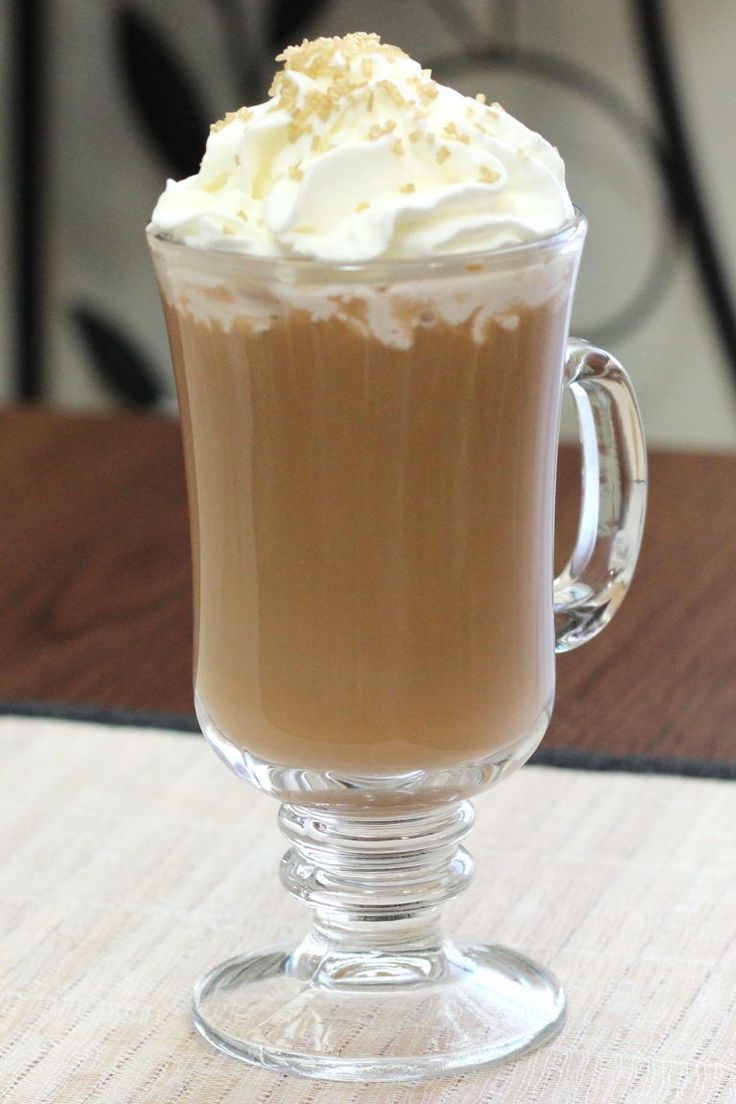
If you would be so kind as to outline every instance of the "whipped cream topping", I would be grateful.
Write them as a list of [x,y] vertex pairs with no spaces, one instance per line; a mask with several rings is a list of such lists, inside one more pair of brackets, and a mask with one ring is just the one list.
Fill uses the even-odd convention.
[[436,82],[399,48],[381,43],[377,35],[362,34],[320,39],[287,49],[278,59],[285,63],[274,79],[267,103],[233,112],[212,127],[199,173],[180,182],[170,180],[156,205],[148,230],[191,246],[263,256],[296,256],[337,263],[464,253],[498,248],[548,237],[573,216],[573,206],[565,186],[564,165],[556,149],[496,104],[486,105],[482,96],[472,99]]

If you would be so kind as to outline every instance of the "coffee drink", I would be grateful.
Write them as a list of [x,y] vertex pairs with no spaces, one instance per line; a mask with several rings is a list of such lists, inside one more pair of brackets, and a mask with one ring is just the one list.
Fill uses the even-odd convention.
[[[213,127],[198,175],[166,186],[149,228],[163,292],[178,383],[191,495],[197,617],[196,688],[210,738],[270,763],[345,774],[385,774],[448,767],[475,761],[541,738],[553,699],[552,506],[564,342],[577,248],[553,240],[574,216],[558,151],[502,109],[438,84],[407,55],[370,34],[308,42],[285,51],[266,103],[232,113]],[[547,242],[534,252],[505,249]]]
[[[396,1081],[452,1073],[527,1050],[551,1037],[564,1020],[565,993],[545,968],[508,948],[448,940],[440,927],[440,911],[469,881],[473,863],[461,843],[473,820],[469,798],[523,765],[543,735],[553,705],[555,652],[577,647],[602,629],[626,593],[642,536],[646,466],[635,398],[622,367],[604,351],[567,337],[570,303],[586,227],[565,189],[563,164],[555,148],[480,94],[472,99],[441,85],[402,51],[362,32],[287,48],[265,103],[231,113],[213,127],[198,174],[165,187],[148,229],[168,325],[180,404],[192,522],[196,619],[195,680],[198,718],[207,740],[239,776],[282,801],[279,823],[290,844],[279,869],[283,885],[315,913],[307,939],[230,958],[199,981],[192,1002],[195,1025],[220,1050],[274,1069],[345,1081]],[[561,395],[568,384],[578,412],[583,456],[583,502],[577,542],[568,567],[553,580],[554,481]]]
[[360,298],[329,319],[292,306],[260,329],[243,310],[225,322],[220,299],[210,319],[180,303],[165,303],[178,383],[191,495],[197,616],[195,682],[197,694],[224,739],[269,762],[361,774],[437,768],[479,760],[545,729],[554,691],[552,576],[553,487],[568,289],[546,301],[487,318],[478,334],[478,317],[448,324],[425,302],[402,301],[409,340],[389,345],[367,331]]

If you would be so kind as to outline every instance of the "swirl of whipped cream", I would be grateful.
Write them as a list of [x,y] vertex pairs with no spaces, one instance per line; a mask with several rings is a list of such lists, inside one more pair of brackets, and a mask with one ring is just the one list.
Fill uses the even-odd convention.
[[399,48],[381,43],[377,35],[362,33],[307,42],[284,51],[267,103],[233,112],[212,127],[199,173],[180,182],[169,181],[154,210],[148,231],[194,246],[265,256],[300,256],[327,262],[363,262],[381,258],[406,258],[487,250],[547,237],[574,215],[565,185],[564,165],[556,149],[496,104],[486,105],[482,96],[472,99],[440,84]]

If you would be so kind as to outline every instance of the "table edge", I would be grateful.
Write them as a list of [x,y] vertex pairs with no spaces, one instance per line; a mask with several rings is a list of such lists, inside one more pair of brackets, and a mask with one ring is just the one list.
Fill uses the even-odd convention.
[[[529,760],[530,765],[566,769],[660,775],[736,781],[736,762],[668,756],[647,756],[625,755],[575,748],[546,748],[541,746]],[[32,702],[0,699],[0,717],[12,717],[63,720],[111,726],[159,729],[184,735],[198,735],[200,731],[195,715],[144,711],[119,708],[102,708],[98,706],[52,702]]]

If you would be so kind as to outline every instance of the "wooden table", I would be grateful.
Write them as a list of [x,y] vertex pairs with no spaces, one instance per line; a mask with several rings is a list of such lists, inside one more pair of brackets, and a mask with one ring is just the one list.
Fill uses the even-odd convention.
[[[143,415],[83,416],[33,409],[0,412],[0,459],[3,526],[0,535],[0,701],[69,703],[191,715],[191,589],[187,512],[178,426],[174,421]],[[670,756],[736,762],[736,456],[652,452],[649,522],[636,580],[622,612],[596,641],[558,660],[558,705],[544,746],[643,756]],[[560,545],[571,542],[577,515],[579,484],[577,451],[566,447],[561,453],[558,500]]]

